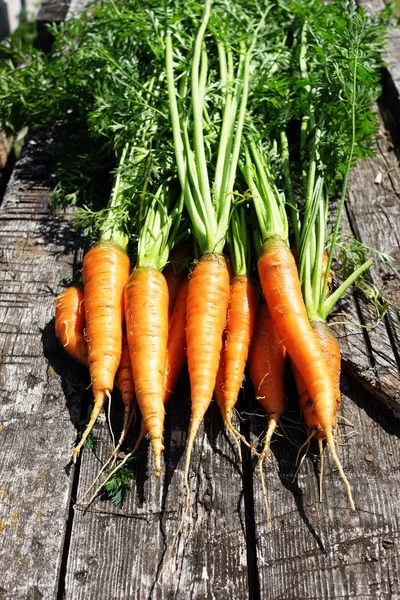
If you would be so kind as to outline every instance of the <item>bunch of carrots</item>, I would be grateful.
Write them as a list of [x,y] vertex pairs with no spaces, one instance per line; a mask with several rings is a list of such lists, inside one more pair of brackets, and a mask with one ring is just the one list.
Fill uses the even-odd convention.
[[[81,222],[92,223],[99,238],[83,259],[82,281],[63,292],[56,301],[55,330],[65,351],[89,369],[95,405],[88,424],[72,455],[75,461],[99,414],[117,385],[125,408],[123,431],[107,466],[115,466],[118,451],[136,417],[136,402],[143,419],[135,446],[105,481],[132,455],[145,435],[149,435],[157,477],[161,474],[165,406],[187,360],[192,408],[185,467],[186,513],[189,507],[189,468],[196,435],[213,396],[219,405],[225,426],[238,445],[241,439],[257,457],[261,478],[272,438],[285,409],[284,374],[288,356],[295,376],[309,441],[317,439],[322,457],[324,440],[345,484],[351,508],[356,508],[336,450],[335,435],[340,396],[340,351],[327,319],[336,303],[349,286],[362,278],[373,261],[366,260],[330,295],[331,273],[350,171],[356,158],[371,154],[375,124],[372,107],[379,91],[380,51],[384,43],[385,15],[374,21],[353,3],[293,0],[266,3],[261,13],[257,1],[229,3],[207,0],[203,4],[176,1],[159,6],[154,0],[143,12],[134,0],[125,3],[103,1],[84,27],[100,35],[102,18],[117,41],[97,57],[90,35],[69,55],[58,60],[57,75],[71,73],[71,64],[82,56],[89,57],[84,66],[98,75],[100,59],[108,65],[91,98],[78,112],[92,136],[106,144],[118,164],[107,208],[98,213],[86,208],[80,215]],[[235,427],[231,416],[248,366],[257,399],[267,414],[266,434],[261,447],[256,449]],[[331,199],[341,191],[338,214],[332,231],[327,225]],[[38,100],[27,122],[33,125],[41,112]],[[108,93],[107,101],[99,101],[99,92]],[[32,66],[22,70],[26,81]],[[38,62],[32,80],[37,81]],[[76,21],[70,31],[76,36]]]

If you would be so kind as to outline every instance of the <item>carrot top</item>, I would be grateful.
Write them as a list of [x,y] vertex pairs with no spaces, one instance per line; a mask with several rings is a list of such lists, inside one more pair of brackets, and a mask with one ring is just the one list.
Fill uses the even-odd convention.
[[[235,39],[236,47],[220,31],[211,12],[211,0],[206,0],[197,33],[191,41],[192,57],[186,69],[182,64],[181,51],[174,48],[176,42],[170,30],[166,37],[166,67],[170,110],[177,168],[186,206],[201,254],[212,253],[221,254],[226,240],[243,128],[245,119],[250,77],[250,62],[262,18],[248,42]],[[178,65],[180,70],[179,89],[175,74]],[[210,19],[212,27],[208,28]]]

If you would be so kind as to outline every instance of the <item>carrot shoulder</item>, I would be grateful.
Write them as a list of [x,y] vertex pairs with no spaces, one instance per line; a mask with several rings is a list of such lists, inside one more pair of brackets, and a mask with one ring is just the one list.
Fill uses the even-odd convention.
[[122,346],[123,300],[124,289],[129,277],[130,263],[128,256],[123,248],[115,242],[101,239],[85,256],[82,268],[84,291],[86,330],[90,374],[94,399],[94,405],[89,422],[79,443],[74,450],[74,460],[75,460],[87,436],[94,424],[107,398],[109,398],[113,389],[115,376],[120,362]]
[[137,401],[139,405],[144,422],[148,430],[155,459],[156,475],[159,476],[161,472],[161,455],[164,448],[163,443],[163,428],[165,411],[164,406],[164,377],[166,364],[168,333],[168,290],[166,281],[162,273],[155,268],[147,267],[140,267],[133,270],[125,291],[125,313],[128,342]]
[[88,367],[88,356],[87,343],[84,334],[85,324],[84,299],[83,288],[79,285],[73,285],[60,294],[56,300],[55,317],[55,332],[63,347],[72,358],[83,366]]

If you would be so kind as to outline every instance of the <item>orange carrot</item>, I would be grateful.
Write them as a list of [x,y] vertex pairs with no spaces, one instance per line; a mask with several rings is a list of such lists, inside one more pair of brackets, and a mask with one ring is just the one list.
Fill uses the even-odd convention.
[[130,263],[128,256],[122,246],[110,240],[101,240],[91,248],[84,258],[82,269],[84,288],[86,330],[88,348],[89,366],[94,398],[94,405],[89,422],[78,444],[74,450],[73,457],[75,461],[86,438],[93,426],[107,398],[110,399],[114,384],[114,379],[120,362],[122,347],[123,299],[124,288],[129,277]]
[[[223,334],[223,341],[219,364],[216,379],[216,383],[214,391],[215,398],[219,407],[223,407],[223,399],[224,377],[225,366],[224,357],[224,353],[223,351],[226,345],[226,329]],[[225,259],[228,272],[230,284],[231,284],[234,277],[234,270],[231,258],[229,254],[224,254]]]
[[[318,321],[312,321],[311,324],[318,340],[328,368],[330,379],[334,388],[335,400],[334,413],[335,411],[335,417],[333,429],[333,435],[335,434],[336,420],[336,416],[341,402],[340,385],[341,359],[339,346],[336,338],[330,328],[326,323]],[[303,379],[298,369],[292,363],[292,368],[299,396],[299,402],[309,434],[308,442],[313,436],[319,443],[321,462],[323,458],[322,441],[326,438],[326,434],[320,422],[315,405],[311,398]],[[351,489],[340,462],[336,454],[335,447],[331,451],[333,459],[345,484],[351,506],[355,509],[354,502],[352,496]],[[321,466],[320,489],[320,497],[322,486],[322,468]]]
[[[136,413],[134,405],[135,393],[134,385],[130,361],[129,350],[127,340],[126,329],[124,326],[123,333],[121,359],[115,378],[115,384],[118,388],[124,405],[124,418],[121,433],[118,441],[109,457],[104,463],[91,484],[76,502],[75,506],[81,506],[83,501],[94,487],[106,469],[112,470],[117,459],[119,451],[130,427],[134,422],[136,417]],[[104,485],[104,481],[94,492],[88,504],[89,505]]]
[[264,501],[268,523],[269,519],[269,513],[267,497],[262,467],[264,460],[268,457],[272,435],[275,431],[285,407],[284,376],[286,357],[286,350],[277,332],[269,312],[268,306],[265,302],[261,302],[258,309],[254,335],[249,353],[248,362],[250,374],[256,394],[256,398],[267,413],[268,419],[268,426],[263,445],[263,451],[259,457],[258,468],[261,478]]
[[285,345],[292,360],[302,375],[318,413],[321,425],[327,438],[333,443],[332,432],[335,419],[335,398],[326,363],[317,338],[311,326],[303,300],[295,262],[292,254],[284,241],[277,237],[272,237],[263,244],[258,263],[258,269],[263,292],[280,339]]
[[188,262],[192,254],[193,246],[191,242],[184,242],[174,247],[171,252],[169,262],[163,270],[163,274],[167,282],[169,295],[168,318],[171,318],[175,303],[181,284],[187,276],[187,272]]
[[259,299],[258,289],[253,279],[246,275],[240,275],[233,279],[230,289],[230,295],[227,314],[226,340],[223,352],[224,369],[223,386],[223,403],[220,407],[225,424],[231,428],[231,417],[233,408],[236,403],[243,379],[245,367],[253,334]]
[[122,431],[126,433],[126,429],[135,395],[135,390],[130,358],[128,343],[127,339],[126,328],[124,328],[123,333],[122,344],[121,359],[115,378],[115,383],[120,392],[124,407],[124,422]]
[[163,443],[163,427],[165,411],[164,406],[164,377],[166,364],[168,333],[168,288],[165,278],[161,272],[154,268],[148,267],[139,267],[133,270],[125,291],[125,310],[127,333],[133,377],[135,384],[136,395],[143,419],[149,433],[155,461],[156,477],[161,474],[161,454],[164,448]]
[[175,386],[181,371],[186,361],[186,322],[187,300],[189,280],[187,277],[182,283],[177,296],[173,312],[170,320],[168,336],[167,351],[167,365],[165,375],[165,389],[164,404],[166,404]]
[[258,309],[254,337],[249,351],[248,364],[250,373],[257,399],[267,413],[269,421],[267,433],[264,442],[264,449],[263,453],[267,454],[269,450],[270,440],[276,428],[283,413],[285,404],[284,383],[284,377],[286,354],[286,350],[276,329],[269,312],[268,306],[265,302],[261,302]]
[[189,282],[187,302],[187,329],[186,333],[188,366],[190,380],[192,403],[192,417],[187,448],[187,469],[189,465],[191,451],[196,434],[206,411],[211,401],[215,386],[222,344],[222,335],[225,328],[227,311],[229,299],[229,275],[223,255],[206,254],[201,257],[192,274]]
[[[187,292],[189,280],[187,277],[182,283],[177,296],[174,308],[169,325],[166,368],[164,378],[164,406],[166,405],[176,384],[183,367],[186,360],[186,312]],[[140,432],[133,449],[130,453],[130,456],[134,454],[147,433],[147,427],[144,419],[142,419]]]
[[258,263],[258,270],[263,291],[273,320],[281,340],[285,345],[292,361],[300,373],[313,403],[321,432],[326,440],[334,461],[346,486],[351,506],[355,509],[348,482],[336,453],[334,438],[334,433],[336,422],[336,394],[330,376],[327,364],[323,355],[319,341],[310,323],[303,300],[295,262],[293,256],[286,244],[281,238],[275,236],[268,239],[263,245]]
[[83,288],[79,285],[73,285],[68,288],[58,296],[56,300],[55,319],[55,332],[63,347],[71,357],[83,366],[88,367],[88,356],[87,343],[84,334],[85,324],[84,301]]
[[[330,379],[334,388],[335,394],[335,416],[339,408],[340,402],[340,379],[341,363],[340,350],[336,338],[330,328],[324,322],[313,321],[311,324],[317,337],[329,371]],[[294,365],[292,369],[295,377],[296,384],[299,395],[299,403],[309,432],[314,431],[316,439],[323,439],[325,436],[317,415],[315,407],[306,387],[304,381],[297,368]]]

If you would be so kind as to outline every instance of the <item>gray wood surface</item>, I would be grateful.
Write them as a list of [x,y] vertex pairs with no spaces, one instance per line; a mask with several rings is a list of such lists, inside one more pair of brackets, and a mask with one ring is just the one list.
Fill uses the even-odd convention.
[[[166,566],[161,585],[155,583],[175,533],[184,503],[183,472],[185,446],[189,424],[190,412],[188,393],[188,381],[184,379],[167,408],[165,431],[165,463],[160,480],[155,479],[151,451],[138,462],[132,493],[123,506],[123,513],[133,516],[113,516],[100,511],[121,511],[108,502],[100,500],[91,506],[96,512],[74,512],[65,582],[65,598],[72,599],[112,598],[119,599],[187,599],[248,597],[245,514],[242,475],[236,451],[225,435],[217,406],[212,406],[196,441],[190,473],[192,492],[190,511],[174,552]],[[99,463],[91,452],[84,452],[80,470],[78,498],[88,486],[99,468]],[[103,441],[106,437],[105,426],[96,428]],[[106,456],[106,449],[102,444],[101,457]]]
[[[400,422],[394,419],[390,410],[376,404],[375,400],[346,377],[342,377],[342,402],[340,413],[352,423],[352,427],[342,422],[339,427],[339,435],[353,435],[340,438],[339,455],[351,485],[357,510],[353,513],[349,507],[344,487],[326,451],[322,504],[318,499],[317,460],[310,457],[304,461],[297,477],[293,480],[296,469],[296,459],[299,446],[306,437],[294,429],[294,423],[285,422],[285,429],[290,441],[284,437],[276,438],[272,446],[274,456],[271,464],[265,469],[272,522],[271,531],[266,531],[259,481],[255,477],[254,484],[258,566],[260,581],[260,597],[264,600],[391,600],[400,598],[399,563],[399,450]],[[254,422],[255,435],[259,435],[261,428],[255,429],[259,420]]]
[[[48,206],[48,187],[46,183],[55,150],[53,143],[43,137],[31,135],[9,183],[6,195],[0,209],[0,345],[1,353],[0,376],[0,558],[1,567],[0,597],[10,599],[56,597],[71,490],[72,476],[65,470],[77,432],[71,420],[79,420],[72,386],[82,385],[82,375],[61,350],[52,330],[52,300],[62,290],[66,278],[71,278],[75,264],[80,255],[82,242],[72,231],[67,216],[50,213]],[[60,380],[60,372],[69,378],[70,394],[64,395],[62,386],[67,380]]]

